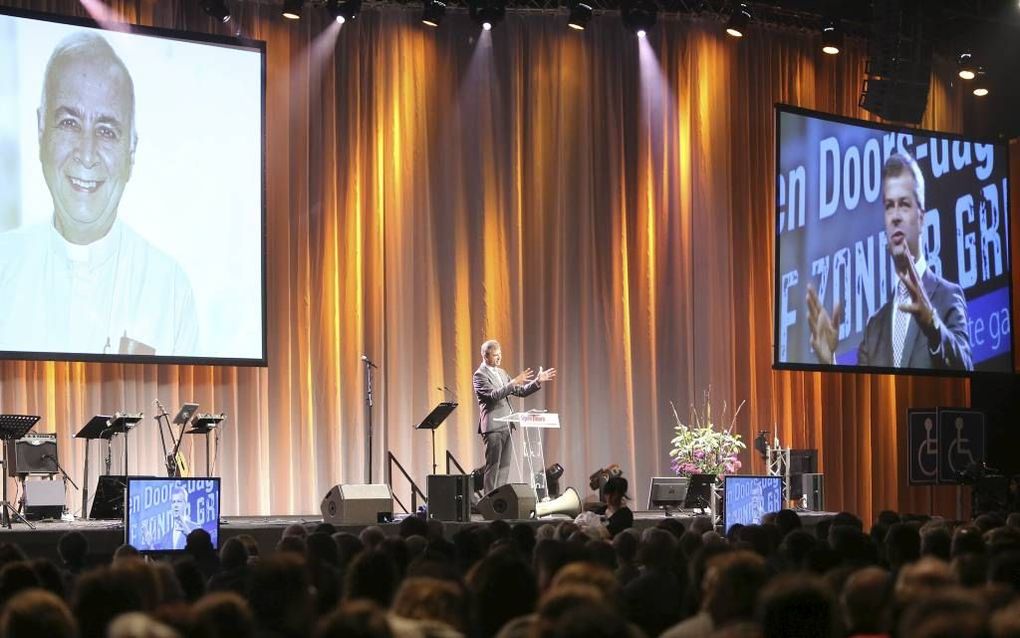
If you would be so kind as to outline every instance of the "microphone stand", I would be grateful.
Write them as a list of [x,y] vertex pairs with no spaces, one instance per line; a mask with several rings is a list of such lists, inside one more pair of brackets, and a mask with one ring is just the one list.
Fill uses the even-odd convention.
[[367,441],[367,483],[372,484],[372,459],[373,437],[372,410],[374,405],[373,390],[373,368],[379,367],[363,354],[361,358],[365,365],[366,385],[366,413]]
[[[65,506],[64,511],[61,517],[63,520],[72,521],[74,520],[73,513],[70,513],[66,505],[66,495],[67,485],[68,481],[76,490],[80,490],[78,486],[72,478],[68,474],[61,465],[55,456],[47,454],[42,456],[42,458],[47,458],[51,460],[62,476],[65,489]],[[83,512],[82,517],[86,514]]]

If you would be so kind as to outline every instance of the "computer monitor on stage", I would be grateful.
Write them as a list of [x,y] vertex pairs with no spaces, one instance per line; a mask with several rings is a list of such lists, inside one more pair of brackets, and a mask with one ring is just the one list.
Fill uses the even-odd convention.
[[818,472],[818,453],[817,449],[790,449],[790,463],[789,472],[791,475],[802,474],[810,474]]
[[184,551],[189,533],[200,528],[208,533],[214,550],[219,548],[220,492],[220,478],[175,478],[129,477],[127,484],[127,510],[125,516],[125,542],[142,552],[165,553]]
[[731,526],[738,523],[744,525],[760,524],[764,514],[778,512],[782,507],[782,478],[778,476],[728,476],[724,476],[724,507],[723,522],[725,531],[728,532]]
[[666,509],[683,507],[687,495],[690,482],[690,477],[666,476],[668,477],[651,477],[650,483],[647,509],[665,508]]

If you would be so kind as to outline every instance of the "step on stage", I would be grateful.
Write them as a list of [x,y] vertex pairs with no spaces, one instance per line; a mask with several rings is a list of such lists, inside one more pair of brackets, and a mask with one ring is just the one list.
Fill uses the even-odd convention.
[[[40,557],[58,561],[57,544],[60,536],[69,531],[80,531],[88,538],[91,558],[96,563],[105,562],[124,541],[124,529],[122,521],[86,520],[67,522],[59,521],[38,521],[34,530],[17,522],[11,530],[0,528],[0,543],[15,543],[31,557]],[[323,521],[320,515],[301,516],[226,517],[221,520],[220,542],[238,535],[249,534],[257,540],[262,556],[272,554],[285,528],[294,523],[304,524],[309,528]],[[640,530],[650,527],[667,518],[662,511],[634,511],[634,528]],[[811,530],[821,521],[831,519],[835,513],[825,512],[800,512],[805,529]],[[509,524],[524,523],[536,528],[549,523],[554,524],[570,518],[554,515],[540,519],[508,520]],[[486,524],[480,516],[475,515],[471,522],[444,522],[446,538],[469,525]],[[338,531],[359,534],[367,525],[338,525]],[[676,513],[670,517],[683,523],[686,529],[696,516]],[[379,525],[387,535],[397,535],[399,528],[399,522]]]

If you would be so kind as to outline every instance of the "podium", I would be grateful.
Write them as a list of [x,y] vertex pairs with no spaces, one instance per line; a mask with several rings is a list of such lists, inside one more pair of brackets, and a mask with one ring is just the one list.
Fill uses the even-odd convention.
[[[513,426],[518,426],[520,455],[515,455],[518,470],[534,491],[539,502],[549,497],[545,470],[546,466],[543,447],[543,432],[547,429],[560,429],[559,414],[534,410],[536,411],[521,412],[494,419],[496,421],[507,423]],[[515,444],[515,450],[519,447]]]

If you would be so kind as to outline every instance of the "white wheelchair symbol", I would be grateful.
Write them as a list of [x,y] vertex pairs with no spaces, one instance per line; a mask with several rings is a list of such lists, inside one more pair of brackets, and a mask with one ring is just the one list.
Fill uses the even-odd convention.
[[[924,422],[925,438],[918,449],[918,455],[917,462],[922,474],[927,477],[935,477],[937,469],[937,439],[934,434],[934,424],[931,418],[926,418]],[[931,464],[931,470],[926,466],[925,459],[926,457]]]
[[[947,463],[952,474],[960,474],[967,466],[976,463],[970,449],[970,440],[962,436],[962,431],[964,427],[964,421],[962,417],[957,417],[955,420],[956,437],[949,445],[947,456]],[[966,459],[963,467],[958,469],[954,460],[958,461]]]

